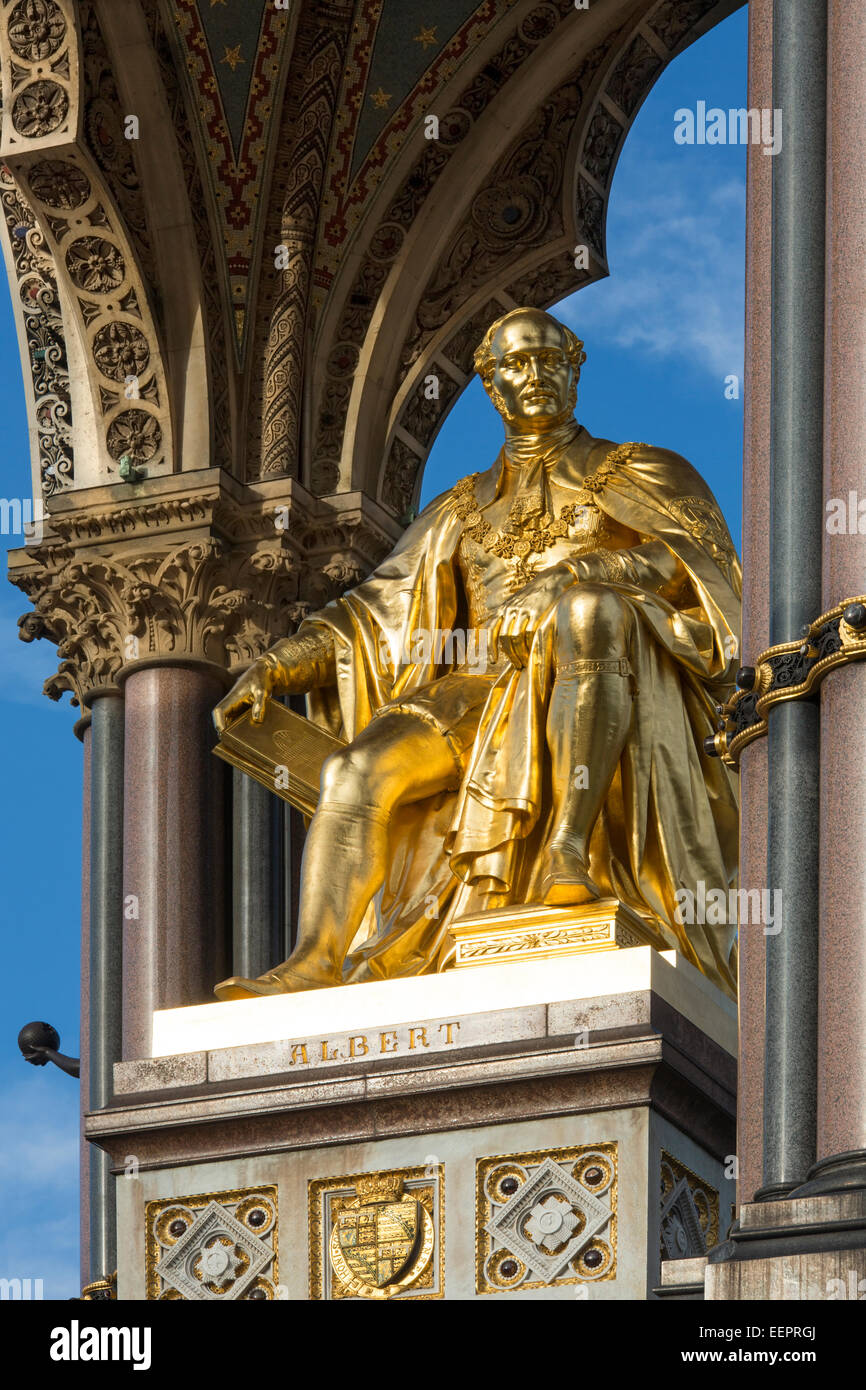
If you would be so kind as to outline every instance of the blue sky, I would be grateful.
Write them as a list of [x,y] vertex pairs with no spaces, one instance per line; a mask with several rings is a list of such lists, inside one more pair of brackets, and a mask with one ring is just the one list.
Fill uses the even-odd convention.
[[[584,337],[588,358],[582,373],[577,415],[594,434],[641,440],[674,449],[689,458],[712,485],[739,545],[741,493],[742,401],[724,398],[725,377],[742,377],[745,151],[742,147],[675,145],[673,111],[701,100],[723,108],[746,104],[746,13],[743,8],[690,49],[664,73],[636,119],[615,174],[608,221],[609,278],[562,302],[557,312]],[[78,1084],[54,1068],[28,1068],[16,1048],[17,1031],[27,1021],[44,1018],[59,1028],[62,1050],[78,1054],[78,1024],[81,830],[81,746],[71,732],[77,712],[44,699],[41,684],[57,667],[52,646],[20,643],[15,620],[28,606],[23,594],[0,583],[0,720],[7,731],[1,841],[3,951],[0,1057],[0,1105],[4,1138],[0,1151],[0,1276],[43,1279],[46,1298],[74,1297],[78,1290]],[[477,381],[473,381],[453,408],[433,448],[424,481],[423,502],[466,473],[489,465],[501,444],[500,426]],[[30,464],[20,363],[8,292],[0,289],[0,412],[5,433],[0,494],[10,498],[30,493]],[[8,537],[7,548],[20,546],[22,538]]]

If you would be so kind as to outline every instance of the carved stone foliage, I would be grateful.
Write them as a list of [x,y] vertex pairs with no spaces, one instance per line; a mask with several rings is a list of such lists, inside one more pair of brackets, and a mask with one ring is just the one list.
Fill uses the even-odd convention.
[[607,85],[607,94],[628,118],[634,115],[646,92],[664,65],[664,61],[641,34],[637,34],[617,65]]
[[412,502],[423,461],[422,457],[402,439],[398,437],[393,440],[383,476],[381,491],[381,501],[400,517],[405,516]]
[[73,0],[19,0],[14,4],[5,6],[0,18],[0,73],[2,77],[3,109],[0,138],[5,155],[19,148],[60,143],[73,137],[78,125],[79,75],[76,60],[76,23]]
[[120,504],[107,497],[99,507],[52,516],[50,540],[11,555],[11,579],[35,605],[18,625],[22,641],[45,638],[57,644],[61,665],[44,690],[55,701],[68,692],[76,706],[85,702],[89,691],[113,687],[122,669],[131,663],[188,660],[241,670],[307,615],[361,580],[392,548],[394,537],[382,531],[356,503],[334,509],[297,498],[239,502],[216,487],[208,492]]
[[648,20],[648,26],[670,51],[676,49],[681,42],[709,12],[717,6],[719,0],[665,0]]
[[79,705],[88,690],[113,684],[121,668],[132,661],[166,658],[213,662],[223,666],[246,665],[285,630],[284,610],[294,595],[294,557],[275,542],[271,549],[232,552],[221,540],[212,537],[168,550],[128,558],[127,564],[94,555],[78,557],[57,550],[47,558],[35,610],[49,637],[57,642],[61,664],[57,674],[46,683],[45,693],[55,701],[68,691]]
[[[89,460],[89,477],[79,471],[76,486],[102,481],[124,459],[152,474],[171,467],[171,427],[161,353],[148,298],[148,282],[155,279],[138,181],[128,142],[122,136],[119,97],[90,0],[73,9],[68,0],[24,0],[0,13],[0,55],[3,83],[2,153],[21,199],[32,211],[28,219],[38,226],[46,261],[52,260],[54,279],[65,287],[86,362],[99,448],[99,458]],[[131,357],[144,365],[119,376],[118,335],[138,345]],[[79,102],[83,102],[86,140],[79,138]],[[57,477],[58,461],[49,477]],[[53,54],[39,56],[49,46]]]
[[162,360],[141,274],[96,169],[88,166],[83,156],[43,159],[20,164],[14,172],[28,192],[34,214],[45,231],[46,246],[69,287],[90,361],[94,406],[102,424],[105,473],[111,473],[123,457],[151,472],[163,470],[169,462],[170,426]]
[[580,81],[569,82],[544,103],[533,121],[498,164],[473,201],[469,217],[444,252],[419,302],[414,329],[403,348],[400,373],[403,377],[423,351],[430,338],[447,323],[478,288],[497,274],[506,275],[510,264],[523,259],[529,249],[560,237],[564,230],[560,198],[568,138],[584,98]]
[[42,493],[46,498],[73,484],[72,414],[64,331],[53,260],[46,250],[44,239],[27,204],[23,201],[13,180],[6,170],[0,173],[0,201],[8,234],[15,274],[13,289],[27,344],[28,360],[22,365],[31,378],[37,431],[38,464]]
[[84,325],[84,336],[89,348],[109,459],[116,464],[125,455],[150,471],[166,462],[168,415],[162,362],[139,271],[128,255],[121,230],[94,180],[94,172],[70,160],[37,163],[28,167],[26,177],[36,208],[42,211],[74,293],[74,300]]
[[278,1262],[278,1194],[275,1186],[235,1190],[147,1202],[145,1214],[145,1262],[146,1296],[149,1300],[219,1301],[274,1300],[280,1297]]
[[90,151],[107,181],[134,248],[146,288],[158,282],[145,209],[144,195],[134,158],[135,142],[126,138],[123,125],[124,112],[108,53],[93,4],[86,0],[80,4],[84,87],[84,129]]

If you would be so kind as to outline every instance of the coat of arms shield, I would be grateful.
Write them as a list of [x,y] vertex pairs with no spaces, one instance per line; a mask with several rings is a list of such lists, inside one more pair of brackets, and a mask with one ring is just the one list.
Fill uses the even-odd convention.
[[416,1253],[421,1232],[423,1215],[420,1203],[411,1197],[405,1197],[400,1201],[379,1203],[346,1209],[339,1213],[335,1234],[340,1253],[354,1276],[365,1285],[383,1289],[398,1280],[407,1269]]

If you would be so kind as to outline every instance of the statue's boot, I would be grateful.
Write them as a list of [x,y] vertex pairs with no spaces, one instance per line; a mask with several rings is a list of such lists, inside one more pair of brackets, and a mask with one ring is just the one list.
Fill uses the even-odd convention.
[[578,659],[559,671],[548,712],[547,737],[551,753],[554,791],[554,826],[542,857],[541,896],[544,903],[552,905],[577,905],[598,899],[602,894],[588,872],[588,845],[618,764],[631,722],[633,681],[631,669],[626,659]]
[[259,978],[232,977],[217,985],[214,992],[220,1000],[229,1000],[341,986],[343,962],[371,900],[383,882],[387,868],[389,816],[383,810],[331,803],[318,809],[308,831],[302,863],[298,942],[288,960]]

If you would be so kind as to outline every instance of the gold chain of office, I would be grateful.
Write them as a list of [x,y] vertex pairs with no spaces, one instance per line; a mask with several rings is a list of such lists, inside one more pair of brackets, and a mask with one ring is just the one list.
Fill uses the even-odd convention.
[[[567,535],[569,526],[574,524],[578,511],[587,506],[596,506],[595,494],[603,489],[618,466],[628,461],[633,451],[646,445],[630,442],[618,446],[610,451],[598,469],[584,479],[576,500],[561,507],[558,517],[543,524],[525,527],[518,536],[505,528],[496,529],[483,517],[475,491],[475,482],[482,474],[476,473],[461,480],[453,489],[456,516],[465,522],[463,536],[489,553],[505,558],[524,558],[530,554],[542,552]],[[510,513],[506,526],[515,525],[516,518]]]

